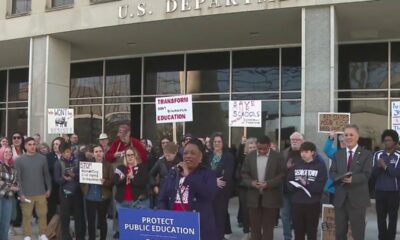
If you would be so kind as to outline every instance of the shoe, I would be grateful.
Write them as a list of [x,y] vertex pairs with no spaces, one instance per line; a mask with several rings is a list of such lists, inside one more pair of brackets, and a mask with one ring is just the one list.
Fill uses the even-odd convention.
[[40,235],[39,240],[48,240],[47,236],[45,234],[41,234],[43,235]]
[[23,240],[31,240],[31,237],[29,236],[25,236]]
[[113,239],[119,239],[119,233],[117,230],[117,232],[115,232],[114,236],[113,234]]

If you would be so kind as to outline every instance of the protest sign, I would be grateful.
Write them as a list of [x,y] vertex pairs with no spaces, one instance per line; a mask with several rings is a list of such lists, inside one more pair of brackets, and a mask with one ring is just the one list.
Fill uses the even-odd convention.
[[97,184],[101,185],[102,184],[101,179],[103,178],[102,163],[92,162],[87,162],[81,161],[80,164],[79,175],[80,179],[80,183],[93,184]]
[[398,101],[394,101],[393,103],[392,101],[391,116],[391,128],[396,131],[396,132],[400,134],[400,102]]
[[187,240],[200,240],[200,236],[199,213],[193,212],[184,212],[160,210],[142,209],[135,209],[123,208],[118,211],[119,219],[120,240],[159,240],[164,239]]
[[261,101],[248,100],[250,101],[229,101],[229,126],[234,127],[262,127],[262,117]]
[[[330,204],[323,204],[322,207],[322,212],[321,233],[321,240],[335,240],[335,236],[336,232],[335,227],[335,217],[334,206]],[[347,240],[353,240],[351,232],[350,225],[347,236]]]
[[48,133],[51,134],[70,134],[74,133],[74,111],[73,109],[63,108],[49,108],[48,111]]
[[192,95],[182,95],[178,96],[157,98],[156,99],[156,124],[163,123],[185,122],[189,122],[193,121],[192,100]]
[[345,126],[350,123],[350,113],[335,113],[319,112],[318,115],[318,132],[327,133],[333,131],[337,133],[343,133],[344,129]]

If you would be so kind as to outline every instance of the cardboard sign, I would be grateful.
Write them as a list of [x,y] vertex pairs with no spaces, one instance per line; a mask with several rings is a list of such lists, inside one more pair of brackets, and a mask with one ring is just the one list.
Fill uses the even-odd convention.
[[101,180],[103,177],[103,165],[102,163],[92,162],[87,162],[81,161],[80,164],[79,174],[80,179],[80,183],[93,184],[103,185],[102,184]]
[[184,240],[200,240],[200,233],[199,214],[194,212],[184,212],[160,210],[123,208],[118,211],[119,221],[120,240],[163,240],[167,239]]
[[48,133],[51,134],[70,134],[74,133],[74,109],[62,108],[52,108],[48,109]]
[[229,126],[234,127],[262,127],[262,114],[261,101],[248,101],[229,101]]
[[[335,217],[334,206],[330,204],[323,204],[322,207],[322,212],[321,233],[321,240],[335,240],[336,229],[335,224]],[[348,240],[353,240],[351,230],[349,225],[347,237]]]
[[350,123],[350,113],[329,113],[321,112],[319,113],[318,114],[318,123],[319,121],[318,128],[318,132],[327,133],[333,131],[337,133],[343,133],[344,129],[345,126]]
[[396,132],[400,134],[400,102],[398,101],[394,101],[393,103],[392,101],[391,114],[391,128],[396,131]]
[[187,122],[193,121],[192,100],[192,95],[182,95],[178,96],[157,98],[156,99],[156,120],[157,124],[160,123]]

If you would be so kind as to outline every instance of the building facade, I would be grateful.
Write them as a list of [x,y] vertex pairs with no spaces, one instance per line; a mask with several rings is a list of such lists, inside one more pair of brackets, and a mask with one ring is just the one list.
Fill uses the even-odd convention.
[[155,124],[155,97],[190,93],[193,97],[193,122],[177,124],[178,136],[188,132],[202,137],[216,131],[222,131],[232,145],[239,143],[244,129],[228,127],[228,100],[262,100],[262,128],[248,128],[248,136],[268,135],[282,148],[288,145],[289,135],[294,131],[300,131],[310,140],[320,143],[327,136],[317,132],[318,112],[350,112],[352,121],[360,126],[362,141],[371,149],[379,147],[381,131],[391,126],[391,102],[400,99],[400,20],[396,11],[400,6],[397,0],[217,0],[164,0],[160,1],[132,0],[5,0],[0,3],[0,134],[7,135],[18,129],[29,135],[39,132],[47,142],[54,136],[47,133],[47,108],[68,107],[75,109],[75,129],[83,142],[94,142],[99,134],[104,131],[114,137],[119,123],[131,122],[134,135],[155,140],[172,133],[172,124]]

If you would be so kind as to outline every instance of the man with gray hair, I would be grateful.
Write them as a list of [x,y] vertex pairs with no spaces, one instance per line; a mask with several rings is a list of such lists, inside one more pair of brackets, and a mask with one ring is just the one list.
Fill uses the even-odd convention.
[[[300,146],[304,141],[304,136],[299,132],[293,132],[290,136],[290,146],[282,152],[286,165],[286,169],[285,180],[287,177],[287,175],[291,168],[298,162],[302,161],[300,150]],[[280,212],[281,217],[283,226],[283,230],[284,240],[292,240],[292,211],[291,207],[292,203],[291,198],[291,194],[288,189],[286,184],[283,184],[283,206]]]
[[358,145],[359,135],[359,130],[357,126],[353,124],[349,124],[344,129],[344,140],[346,147],[338,151],[334,154],[332,164],[330,170],[330,175],[334,181],[336,188],[335,197],[333,202],[335,211],[336,239],[347,239],[348,223],[350,222],[353,240],[363,240],[365,236],[365,227],[366,209],[370,204],[370,200],[368,182],[372,169],[372,153]]

